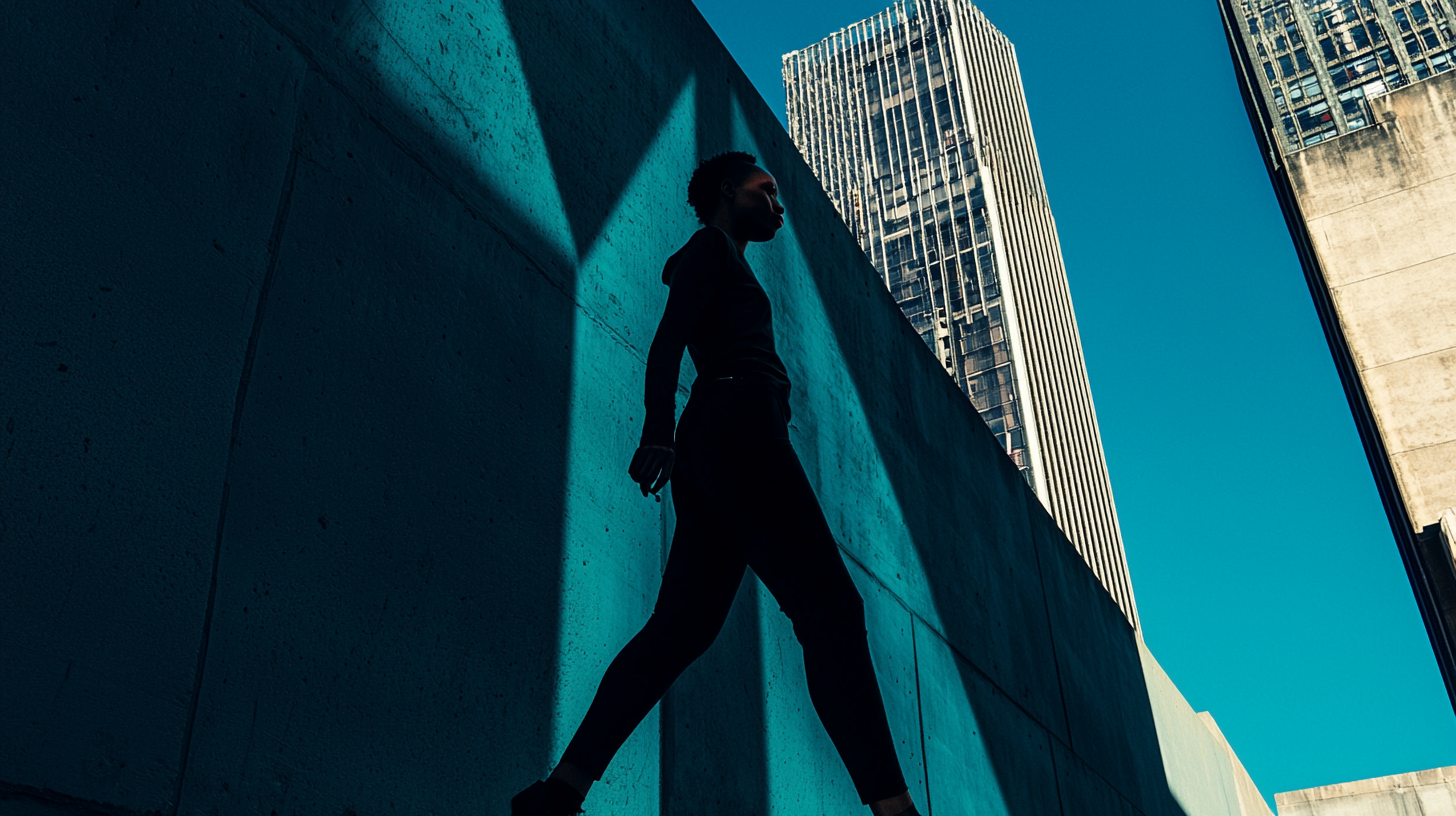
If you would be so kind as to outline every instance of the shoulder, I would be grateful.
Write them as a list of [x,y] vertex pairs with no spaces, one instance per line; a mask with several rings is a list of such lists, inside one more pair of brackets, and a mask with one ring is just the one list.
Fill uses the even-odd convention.
[[710,274],[720,269],[734,250],[730,239],[720,228],[710,226],[699,229],[684,246],[670,257],[664,267],[662,279],[665,284],[670,284],[680,268],[688,267],[702,274]]
[[732,242],[728,235],[720,228],[713,226],[706,226],[699,229],[692,237],[685,248],[693,248],[698,252],[708,254],[714,254],[726,256],[734,250]]

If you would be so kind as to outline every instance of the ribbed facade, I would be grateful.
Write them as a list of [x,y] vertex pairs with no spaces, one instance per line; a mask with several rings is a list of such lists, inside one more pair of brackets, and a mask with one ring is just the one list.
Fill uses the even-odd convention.
[[973,6],[963,0],[902,2],[783,58],[790,134],[916,330],[965,392],[1070,539],[1136,627],[1137,614],[1054,220],[1050,211],[1013,45]]

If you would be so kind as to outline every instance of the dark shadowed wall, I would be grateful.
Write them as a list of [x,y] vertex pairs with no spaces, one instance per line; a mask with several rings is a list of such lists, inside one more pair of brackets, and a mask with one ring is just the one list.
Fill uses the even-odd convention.
[[[1126,622],[895,306],[774,118],[689,2],[423,4],[380,0],[141,3],[6,3],[0,35],[0,416],[5,454],[0,461],[0,814],[120,812],[263,814],[506,813],[509,794],[550,770],[610,659],[648,616],[666,553],[671,505],[642,498],[623,473],[640,429],[643,359],[667,290],[656,280],[663,259],[692,233],[683,182],[699,158],[732,147],[756,152],[783,186],[789,227],[749,256],[775,303],[779,343],[795,383],[793,437],[866,600],[874,656],[907,778],[927,814],[1240,814],[1227,755],[1140,646]],[[595,813],[851,813],[861,806],[805,695],[800,651],[775,601],[749,576],[722,637],[633,736],[587,804]]]

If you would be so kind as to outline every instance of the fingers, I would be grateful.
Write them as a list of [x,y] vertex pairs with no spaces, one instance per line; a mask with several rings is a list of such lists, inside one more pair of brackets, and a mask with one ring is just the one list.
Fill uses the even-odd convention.
[[639,483],[643,482],[643,473],[650,450],[647,446],[642,446],[636,450],[629,465],[628,472],[633,481]]
[[645,445],[637,449],[629,466],[629,476],[638,484],[643,496],[659,491],[667,482],[675,455],[671,448],[661,446]]
[[660,473],[652,487],[650,488],[650,492],[654,494],[658,493],[668,482],[672,472],[675,459],[675,453],[668,450],[662,460]]

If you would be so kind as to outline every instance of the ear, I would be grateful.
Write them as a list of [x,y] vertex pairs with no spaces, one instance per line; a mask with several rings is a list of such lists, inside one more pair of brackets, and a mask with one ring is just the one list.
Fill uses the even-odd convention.
[[728,198],[732,198],[735,194],[736,185],[726,178],[720,183],[720,193]]

